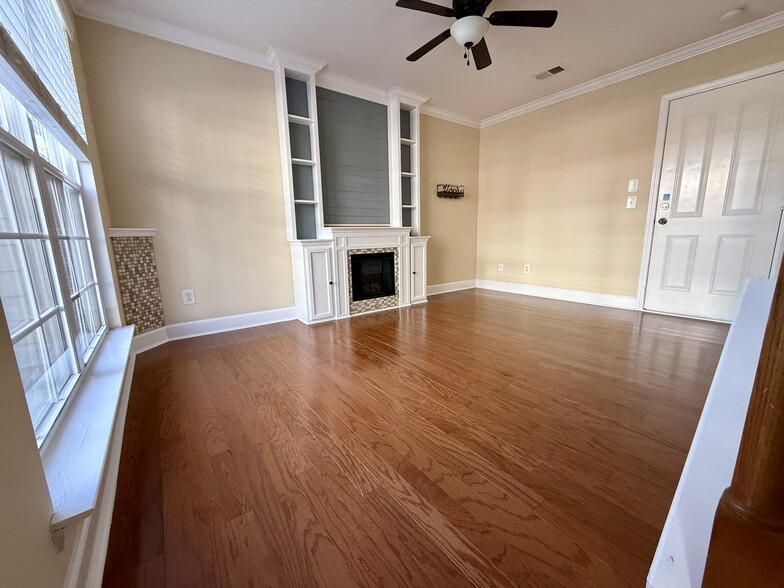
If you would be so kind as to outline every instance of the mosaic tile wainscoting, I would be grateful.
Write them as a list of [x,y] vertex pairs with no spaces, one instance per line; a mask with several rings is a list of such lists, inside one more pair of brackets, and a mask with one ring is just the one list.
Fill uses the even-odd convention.
[[163,327],[165,323],[152,236],[138,230],[111,229],[110,233],[126,324],[135,324],[137,335]]
[[[371,311],[399,307],[399,290],[400,286],[399,273],[399,252],[397,248],[369,248],[367,249],[353,249],[348,251],[348,272],[349,282],[348,286],[350,307],[350,314],[353,315]],[[353,300],[353,290],[351,266],[351,256],[357,254],[390,253],[394,253],[395,283],[395,295],[356,301]]]

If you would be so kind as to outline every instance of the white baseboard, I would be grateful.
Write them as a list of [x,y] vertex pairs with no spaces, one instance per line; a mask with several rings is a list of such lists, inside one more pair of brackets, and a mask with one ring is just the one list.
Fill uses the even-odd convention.
[[632,296],[625,296],[555,288],[525,284],[479,279],[475,281],[477,288],[552,299],[601,306],[633,310],[637,308],[637,298]]
[[168,342],[188,338],[226,332],[292,320],[296,319],[296,309],[292,307],[240,314],[172,324],[134,337],[131,350],[134,354],[143,352]]
[[134,336],[131,346],[131,354],[134,355],[148,350],[168,342],[167,327],[164,326],[158,329]]
[[466,280],[429,286],[427,288],[427,294],[428,296],[463,290],[476,288],[476,280],[470,279],[471,280]]

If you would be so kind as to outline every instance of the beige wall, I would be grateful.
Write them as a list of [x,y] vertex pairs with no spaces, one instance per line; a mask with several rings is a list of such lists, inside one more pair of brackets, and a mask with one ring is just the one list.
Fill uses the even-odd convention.
[[18,370],[4,313],[0,303],[0,381],[2,385],[0,396],[0,428],[4,448],[0,452],[0,519],[3,531],[0,535],[0,585],[12,587],[59,588],[63,585],[72,550],[73,531],[66,532],[67,548],[59,554],[51,541],[50,521],[53,510]]
[[[293,306],[293,292],[289,246],[286,242],[273,73],[88,20],[77,19],[83,60],[113,226],[158,228],[155,246],[167,324],[192,320]],[[183,306],[181,289],[194,288],[197,305]]]
[[[428,246],[428,283],[434,285],[474,279],[476,270],[477,217],[478,194],[479,130],[427,116],[422,116],[420,128],[421,160],[421,234],[431,236]],[[436,185],[440,183],[464,185],[466,194],[461,200],[439,199],[436,195]]]
[[[784,28],[771,32],[481,130],[477,264],[477,278],[631,296],[636,295],[661,95],[764,65],[784,60]],[[626,210],[627,180],[635,177],[640,179],[637,209]],[[531,263],[531,275],[522,274],[522,264]],[[496,271],[499,263],[505,263],[504,273]]]

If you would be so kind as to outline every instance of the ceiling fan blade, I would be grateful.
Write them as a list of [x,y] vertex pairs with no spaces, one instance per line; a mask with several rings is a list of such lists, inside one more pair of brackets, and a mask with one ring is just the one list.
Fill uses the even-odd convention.
[[532,27],[549,28],[553,26],[558,16],[558,11],[554,10],[522,10],[518,11],[497,11],[491,14],[488,19],[491,25],[498,26]]
[[452,8],[442,6],[421,0],[397,0],[396,6],[446,17],[454,17],[455,14]]
[[492,63],[487,44],[483,37],[482,40],[471,48],[471,51],[474,61],[477,70],[481,70],[487,67]]
[[416,61],[450,37],[451,33],[449,29],[447,29],[427,43],[408,56],[406,59],[411,62]]

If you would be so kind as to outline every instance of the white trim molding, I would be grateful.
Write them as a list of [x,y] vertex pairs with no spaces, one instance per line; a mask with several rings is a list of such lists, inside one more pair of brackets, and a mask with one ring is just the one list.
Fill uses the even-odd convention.
[[714,516],[721,495],[731,482],[745,422],[775,288],[775,280],[750,279],[746,282],[736,319],[731,326],[702,411],[647,577],[647,587],[701,587],[708,552]]
[[620,82],[621,82],[743,40],[784,26],[784,10],[750,23],[660,55],[587,82],[575,86],[484,119],[480,122],[482,129],[517,117],[522,115]]
[[477,129],[481,128],[482,120],[456,113],[430,104],[425,104],[420,109],[422,114],[450,122]]
[[98,503],[101,482],[105,475],[113,429],[120,406],[120,399],[126,375],[134,326],[110,330],[96,352],[96,356],[84,373],[59,419],[41,447],[41,457],[54,510],[51,520],[51,528],[53,532],[89,517],[95,510]]
[[[606,75],[481,120],[431,105],[422,105],[423,114],[474,128],[484,128],[522,115],[658,69],[784,26],[784,10],[750,23],[674,50]],[[104,4],[98,0],[71,0],[74,11],[77,15],[204,52],[265,69],[274,69],[268,53],[250,49],[144,16],[132,11]],[[380,103],[385,103],[387,91],[331,72],[319,74],[318,83],[324,87]]]
[[143,16],[135,12],[97,2],[93,0],[88,0],[73,6],[78,15],[107,24],[217,56],[265,69],[273,69],[264,53],[249,49],[158,20]]
[[633,296],[628,296],[562,289],[526,284],[479,279],[475,281],[477,288],[538,297],[592,305],[632,310],[636,310],[637,298]]
[[157,228],[109,228],[107,231],[109,237],[155,237],[157,233]]
[[452,292],[476,288],[477,280],[473,279],[465,280],[429,286],[427,288],[427,294],[428,296]]
[[405,89],[398,86],[394,86],[388,90],[388,97],[390,101],[394,98],[396,98],[402,103],[410,106],[419,107],[429,100],[428,96],[421,95]]
[[272,70],[279,64],[284,68],[293,70],[308,75],[314,75],[325,67],[327,63],[322,61],[303,56],[287,50],[282,49],[278,47],[270,46],[267,51],[266,56]]
[[233,315],[172,324],[134,337],[131,349],[132,354],[137,354],[171,341],[220,333],[294,320],[297,318],[295,307],[290,307]]
[[387,105],[389,101],[387,92],[377,87],[361,82],[331,72],[321,71],[316,74],[316,85],[323,88],[349,95],[376,103]]

